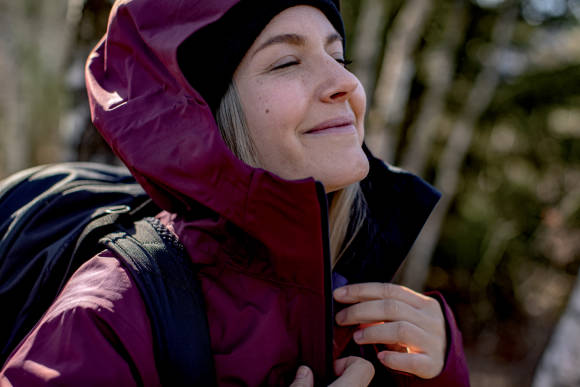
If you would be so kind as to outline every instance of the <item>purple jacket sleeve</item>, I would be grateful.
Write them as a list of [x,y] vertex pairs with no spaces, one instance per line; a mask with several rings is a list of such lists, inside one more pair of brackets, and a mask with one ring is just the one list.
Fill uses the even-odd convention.
[[87,386],[112,384],[127,386],[137,385],[154,386],[159,385],[154,359],[150,327],[144,304],[137,289],[129,276],[118,260],[105,252],[85,263],[74,275],[42,319],[10,356],[0,373],[0,386],[79,385]]
[[470,386],[468,368],[463,350],[461,333],[457,326],[452,312],[443,297],[439,292],[430,292],[425,294],[438,300],[442,308],[446,322],[447,344],[447,351],[445,364],[441,373],[433,379],[422,379],[415,376],[399,374],[395,377],[399,386],[414,387],[434,387],[438,386],[453,387],[465,387]]

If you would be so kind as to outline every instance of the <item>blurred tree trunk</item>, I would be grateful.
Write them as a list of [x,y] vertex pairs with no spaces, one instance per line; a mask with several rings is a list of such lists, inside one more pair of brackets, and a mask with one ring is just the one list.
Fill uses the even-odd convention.
[[462,111],[454,125],[438,165],[436,177],[434,184],[442,193],[442,198],[427,222],[421,234],[410,253],[405,266],[403,276],[403,283],[413,289],[422,290],[428,275],[431,259],[437,243],[445,217],[454,198],[457,190],[462,164],[470,147],[476,124],[482,114],[488,108],[499,82],[499,76],[498,67],[501,54],[511,41],[517,20],[518,11],[515,7],[507,10],[499,16],[494,27],[493,34],[492,49],[473,85]]
[[580,354],[580,316],[580,273],[570,297],[568,305],[558,324],[546,349],[535,374],[532,387],[569,386],[576,386],[580,385],[580,367],[578,367],[578,359]]
[[6,38],[0,48],[0,54],[3,62],[0,68],[3,86],[0,99],[2,105],[3,149],[5,173],[10,173],[36,163],[42,163],[60,160],[60,154],[58,130],[64,103],[64,67],[72,40],[67,15],[70,4],[81,0],[55,0],[48,2],[38,2],[30,0],[3,2],[2,32]]
[[383,0],[362,0],[360,7],[360,13],[356,25],[353,56],[354,62],[353,72],[355,73],[361,82],[369,98],[373,93],[375,81],[375,69],[379,51],[382,45],[382,33],[384,28],[384,24],[393,5],[388,4]]
[[23,18],[24,2],[19,1],[15,2],[3,1],[0,16],[0,28],[1,34],[4,38],[0,40],[0,77],[2,84],[0,95],[0,123],[1,135],[0,142],[2,149],[2,158],[0,172],[4,175],[23,168],[29,164],[31,151],[29,145],[27,128],[23,124],[24,119],[27,115],[24,107],[19,103],[22,99],[22,92],[20,83],[17,76],[21,73],[17,53],[18,41],[15,37],[25,40],[32,30],[22,26],[18,21]]
[[10,54],[5,40],[0,40],[0,75],[2,82],[2,92],[0,92],[0,135],[0,140],[2,159],[0,162],[0,178],[12,172],[23,168],[29,164],[30,149],[28,139],[28,133],[22,123],[26,114],[24,114],[24,107],[19,103],[20,99],[20,90],[18,82],[14,75],[18,73],[17,65]]
[[423,55],[427,77],[427,88],[421,100],[420,110],[409,131],[410,139],[401,160],[401,167],[421,176],[424,172],[428,159],[437,125],[445,110],[445,97],[452,83],[455,67],[455,57],[456,51],[464,37],[466,22],[466,13],[464,0],[456,0],[452,9],[447,15],[444,23],[445,29],[442,41]]
[[[388,34],[388,39],[383,61],[374,95],[374,105],[370,112],[369,131],[369,143],[371,148],[379,157],[388,162],[392,162],[394,158],[394,153],[398,139],[398,128],[403,118],[409,95],[412,80],[415,71],[412,56],[420,40],[423,31],[434,4],[433,0],[407,0],[404,4],[395,19],[392,27]],[[371,144],[382,144],[377,147]]]

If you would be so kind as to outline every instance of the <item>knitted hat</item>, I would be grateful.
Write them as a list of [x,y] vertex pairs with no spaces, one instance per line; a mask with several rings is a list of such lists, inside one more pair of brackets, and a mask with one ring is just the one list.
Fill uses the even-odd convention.
[[226,92],[236,69],[248,50],[265,27],[276,15],[288,8],[299,5],[310,5],[321,10],[342,37],[344,46],[345,36],[343,23],[338,6],[339,0],[242,0],[225,13],[223,17],[194,33],[179,46],[177,53],[179,66],[192,87],[198,91],[209,105],[213,113],[215,113],[223,96]]

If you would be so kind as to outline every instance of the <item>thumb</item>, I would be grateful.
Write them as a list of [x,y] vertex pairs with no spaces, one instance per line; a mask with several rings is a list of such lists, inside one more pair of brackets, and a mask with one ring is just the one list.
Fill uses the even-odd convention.
[[350,357],[339,359],[335,361],[335,371],[339,377],[332,383],[332,387],[368,386],[372,380],[375,372],[373,365],[368,361],[359,357],[350,356]]
[[314,383],[312,371],[308,367],[303,365],[299,367],[295,378],[293,382],[289,387],[313,387]]

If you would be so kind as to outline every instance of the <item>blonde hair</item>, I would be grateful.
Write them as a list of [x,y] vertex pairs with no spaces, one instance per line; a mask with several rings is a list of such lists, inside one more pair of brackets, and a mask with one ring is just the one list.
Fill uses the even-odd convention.
[[[357,182],[335,192],[329,207],[329,226],[330,250],[333,268],[352,242],[363,224],[365,217],[365,203],[360,184]],[[251,137],[250,133],[235,84],[232,82],[222,99],[216,114],[216,118],[220,133],[226,144],[238,159],[253,167],[260,167],[255,144]],[[346,240],[348,233],[350,237]],[[349,234],[349,225],[351,230]]]

